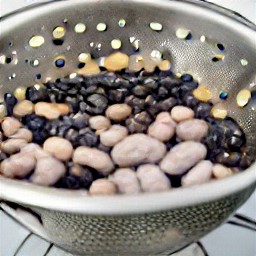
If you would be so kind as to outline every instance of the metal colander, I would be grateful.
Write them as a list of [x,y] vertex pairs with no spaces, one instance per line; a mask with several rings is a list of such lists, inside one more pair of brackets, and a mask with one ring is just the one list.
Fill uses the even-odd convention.
[[[202,84],[210,88],[214,95],[213,102],[218,103],[220,107],[228,110],[228,114],[236,119],[247,134],[249,151],[255,155],[256,151],[256,124],[255,97],[243,108],[237,106],[236,97],[241,89],[255,90],[256,64],[256,26],[229,11],[213,5],[196,1],[137,0],[119,1],[74,0],[72,1],[56,1],[29,8],[1,18],[0,49],[0,99],[3,103],[3,95],[20,86],[25,87],[62,77],[73,73],[79,63],[78,56],[82,53],[90,53],[95,58],[106,56],[114,51],[111,42],[114,38],[122,42],[120,50],[130,55],[137,51],[146,58],[159,53],[171,62],[174,73],[190,73]],[[247,199],[255,187],[255,164],[244,172],[231,178],[192,188],[183,188],[164,193],[117,197],[88,197],[85,192],[64,191],[51,188],[43,188],[0,177],[0,198],[29,207],[41,215],[43,224],[51,241],[73,253],[81,255],[132,255],[136,256],[167,255],[187,245],[207,233],[220,224]],[[65,60],[64,68],[56,67],[56,60]],[[228,94],[228,100],[220,100],[219,96],[223,91]]]

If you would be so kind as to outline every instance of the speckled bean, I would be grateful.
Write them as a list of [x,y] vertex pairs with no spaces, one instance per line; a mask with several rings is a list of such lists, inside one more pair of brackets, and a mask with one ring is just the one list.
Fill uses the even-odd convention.
[[172,119],[176,121],[177,122],[185,121],[186,120],[193,119],[195,114],[193,110],[190,108],[183,106],[175,106],[171,111],[171,115]]
[[97,170],[101,173],[105,175],[109,174],[114,169],[114,165],[109,155],[106,153],[95,148],[91,148],[83,146],[76,148],[73,155],[73,159],[74,163],[78,163],[79,164],[88,166],[93,168]]
[[116,185],[111,181],[107,179],[98,179],[93,182],[90,187],[89,192],[92,195],[112,195],[116,193],[117,191]]
[[100,140],[103,145],[110,147],[114,146],[116,144],[122,140],[128,135],[128,131],[126,127],[119,125],[113,125],[109,130],[105,131],[100,134]]
[[121,167],[135,166],[139,164],[146,163],[154,163],[159,161],[166,153],[166,149],[165,145],[161,142],[144,134],[137,133],[139,134],[134,134],[127,137],[113,147],[111,154],[114,161],[117,164]]
[[1,150],[6,153],[9,154],[13,154],[19,151],[23,147],[27,144],[27,141],[23,139],[9,139],[1,143]]
[[30,155],[21,153],[19,153],[14,155],[13,155],[9,158],[4,160],[1,164],[1,168],[0,169],[4,176],[12,178],[15,177],[19,178],[23,178],[31,172],[34,168],[36,164],[36,161],[34,157]]
[[70,159],[72,157],[73,151],[73,147],[71,143],[67,140],[60,137],[50,137],[44,142],[43,147],[44,150],[52,154],[53,156],[62,161],[66,161]]
[[191,119],[193,120],[188,120],[181,122],[177,125],[176,132],[177,136],[182,140],[187,140],[185,141],[191,140],[196,141],[200,141],[207,135],[208,131],[208,125],[206,122],[206,121],[198,119]]
[[2,129],[4,133],[4,135],[8,137],[14,134],[18,131],[21,126],[22,128],[22,123],[17,120],[16,118],[10,117],[6,117],[2,123]]
[[149,192],[166,191],[170,189],[171,185],[169,180],[166,176],[160,169],[158,166],[149,164],[144,164],[146,165],[141,165],[137,170],[137,176],[140,182],[143,191],[145,192]]
[[140,192],[141,190],[139,182],[135,171],[131,169],[127,168],[120,168],[119,170],[118,168],[110,178],[110,180],[116,184],[117,188],[119,193],[124,194],[135,194]]
[[205,160],[201,161],[189,171],[186,175],[182,177],[182,182],[181,180],[182,186],[186,186],[199,185],[208,182],[211,178],[212,174],[213,164],[210,162],[212,161]]
[[207,151],[206,147],[202,144],[198,142],[190,141],[186,141],[178,144],[171,149],[164,158],[161,162],[160,165],[161,169],[170,174],[171,175],[179,175],[184,173],[196,164],[201,160],[205,159],[207,152]]
[[33,184],[34,183],[40,185],[46,186],[50,186],[56,183],[60,178],[64,176],[66,172],[66,168],[64,164],[60,161],[52,157],[47,157],[49,158],[42,158],[38,160],[36,167],[34,172],[30,178]]

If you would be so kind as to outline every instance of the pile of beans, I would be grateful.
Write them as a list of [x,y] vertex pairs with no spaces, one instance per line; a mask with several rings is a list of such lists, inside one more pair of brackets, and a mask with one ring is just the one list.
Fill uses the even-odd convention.
[[210,92],[198,85],[191,75],[185,74],[178,78],[170,71],[156,70],[150,73],[143,71],[131,73],[106,71],[94,76],[78,76],[57,79],[56,81],[17,90],[13,94],[9,93],[4,96],[7,114],[1,122],[0,138],[1,146],[0,156],[1,166],[1,175],[45,186],[72,189],[87,189],[91,195],[124,194],[163,191],[176,187],[198,185],[214,179],[221,179],[246,169],[252,164],[253,160],[247,151],[245,134],[234,120],[228,117],[220,119],[213,117],[212,112],[213,105],[210,101]]

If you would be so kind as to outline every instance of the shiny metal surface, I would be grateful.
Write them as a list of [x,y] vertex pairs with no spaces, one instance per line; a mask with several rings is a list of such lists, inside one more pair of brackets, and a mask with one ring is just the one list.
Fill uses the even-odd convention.
[[[222,103],[243,127],[247,135],[251,151],[255,153],[256,132],[256,116],[255,105],[249,104],[244,108],[238,108],[235,102],[236,94],[243,88],[254,88],[256,71],[255,65],[256,61],[256,33],[255,26],[227,11],[214,6],[196,1],[118,1],[89,1],[75,0],[53,2],[12,15],[1,20],[0,55],[14,55],[15,61],[9,64],[0,65],[0,77],[1,95],[19,86],[27,86],[44,81],[49,78],[53,79],[72,73],[78,62],[77,58],[80,52],[91,52],[95,57],[104,56],[111,52],[110,41],[115,38],[121,39],[123,43],[122,51],[131,54],[132,48],[129,42],[129,37],[134,37],[140,41],[140,49],[143,54],[149,54],[153,50],[160,50],[166,58],[171,60],[175,73],[190,72],[203,84],[207,85],[213,92],[217,102],[220,91],[226,91],[230,94],[228,100]],[[83,255],[132,255],[136,256],[151,255],[166,255],[194,241],[219,225],[248,198],[254,189],[256,180],[255,164],[245,172],[227,179],[191,188],[179,189],[164,193],[117,197],[88,197],[85,193],[45,188],[10,180],[0,177],[0,198],[30,207],[41,214],[44,226],[53,242],[70,251]],[[52,43],[52,32],[55,26],[65,26],[67,31],[63,45],[57,46]],[[42,47],[35,49],[28,46],[29,39],[35,35],[43,35],[45,42]],[[178,39],[174,33],[180,28],[190,29],[193,39],[186,41]],[[62,69],[57,69],[53,64],[54,58],[59,55],[65,56],[67,65]],[[79,35],[74,32],[74,25],[80,22],[86,23],[87,29],[84,34]],[[149,22],[159,22],[164,26],[161,32],[152,31],[149,27]],[[105,22],[108,27],[106,32],[100,33],[95,28],[99,22]],[[127,25],[124,29],[117,26],[119,18],[125,18]],[[224,61],[213,62],[212,58],[219,54],[225,54]],[[39,60],[39,67],[29,66],[30,60]],[[217,42],[225,45],[225,51],[221,52],[216,46]],[[241,59],[247,59],[248,66],[241,66]],[[42,77],[40,81],[34,79],[39,72]],[[100,50],[90,45],[101,45]],[[66,18],[68,23],[62,23]],[[203,35],[206,40],[202,40]]]

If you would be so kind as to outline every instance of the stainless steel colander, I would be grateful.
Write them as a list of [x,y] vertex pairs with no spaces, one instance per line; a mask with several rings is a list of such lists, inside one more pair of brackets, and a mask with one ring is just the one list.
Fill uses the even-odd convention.
[[[210,4],[197,1],[135,0],[124,1],[104,0],[56,1],[35,6],[2,18],[0,22],[0,99],[2,103],[4,93],[9,92],[20,86],[30,86],[70,74],[77,68],[79,53],[90,53],[96,58],[108,55],[113,52],[111,41],[116,38],[122,42],[121,50],[130,55],[139,48],[140,53],[146,56],[159,52],[172,63],[173,69],[176,73],[190,73],[203,84],[209,87],[214,95],[213,102],[219,102],[220,92],[228,92],[228,99],[219,103],[220,107],[226,108],[230,116],[234,117],[244,129],[248,139],[250,152],[256,156],[256,102],[252,100],[245,108],[237,107],[236,96],[241,89],[255,90],[256,65],[256,26],[226,10]],[[227,179],[195,187],[175,189],[169,192],[126,196],[90,197],[84,192],[45,188],[0,177],[0,198],[4,200],[14,202],[29,208],[41,215],[42,221],[50,240],[65,249],[79,255],[127,255],[131,256],[168,255],[196,240],[222,223],[249,197],[256,185],[255,164],[242,173]],[[58,59],[65,60],[65,67],[57,68],[54,62]],[[58,27],[62,28],[59,36],[53,38],[53,32]],[[36,38],[40,41],[36,47],[31,47],[31,39]],[[106,29],[96,29],[99,22],[106,25]],[[187,33],[190,35],[183,38],[178,32]]]

